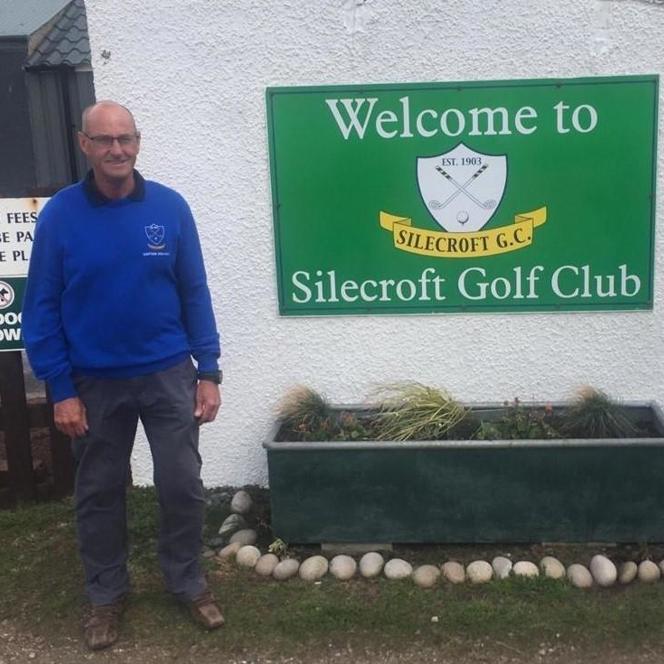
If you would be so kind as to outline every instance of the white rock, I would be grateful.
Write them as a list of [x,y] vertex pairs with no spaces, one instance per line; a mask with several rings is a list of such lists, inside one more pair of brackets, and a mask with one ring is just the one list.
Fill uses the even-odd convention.
[[255,530],[251,529],[244,529],[238,531],[232,535],[229,541],[231,543],[238,542],[242,545],[251,545],[256,543],[257,539],[257,534]]
[[593,584],[593,578],[589,570],[584,566],[580,564],[571,564],[567,570],[567,578],[575,587],[582,588],[590,588]]
[[247,524],[244,518],[238,514],[230,514],[223,522],[219,530],[219,535],[226,537],[241,529],[247,528]]
[[243,567],[254,568],[261,556],[261,552],[257,547],[250,545],[245,545],[239,549],[236,555],[236,560],[237,564]]
[[481,560],[470,562],[466,569],[466,574],[470,582],[474,584],[486,583],[486,582],[490,581],[493,575],[493,568],[487,561]]
[[262,576],[271,576],[275,568],[279,562],[279,558],[274,554],[268,553],[261,556],[261,557],[257,562],[254,568],[256,573]]
[[299,561],[295,559],[286,559],[279,562],[275,568],[272,575],[277,580],[286,580],[294,576],[298,573],[299,565]]
[[252,500],[249,494],[245,490],[241,490],[236,492],[231,501],[231,511],[234,513],[243,515],[248,513],[251,509],[252,505]]
[[464,582],[466,578],[466,574],[463,565],[455,561],[448,561],[443,564],[441,568],[442,573],[445,579],[451,583],[455,584],[459,584]]
[[638,571],[638,567],[635,562],[631,561],[627,561],[622,563],[619,568],[618,577],[619,583],[624,584],[628,584],[632,582],[636,578]]
[[647,583],[657,582],[660,578],[661,574],[660,568],[653,561],[645,560],[640,563],[638,567],[638,577],[640,581]]
[[396,579],[401,579],[410,577],[413,571],[412,565],[403,559],[395,558],[390,560],[385,564],[384,571],[384,575],[389,579],[395,580]]
[[513,567],[513,574],[516,576],[531,577],[535,577],[539,576],[539,571],[537,566],[533,563],[529,561],[520,561],[515,563]]
[[223,559],[229,558],[234,556],[239,550],[242,546],[239,542],[233,542],[235,543],[229,544],[221,549],[217,554],[218,558]]
[[357,570],[357,563],[351,556],[341,554],[334,557],[330,562],[329,568],[330,572],[336,579],[344,581],[352,578],[355,574]]
[[373,578],[379,576],[384,566],[384,560],[382,555],[376,552],[368,552],[361,557],[359,565],[360,573],[364,578]]
[[493,559],[491,564],[494,574],[497,579],[504,579],[508,577],[512,569],[513,565],[512,561],[507,558],[503,556],[498,556]]
[[299,568],[299,577],[306,581],[316,581],[322,578],[327,573],[329,566],[328,559],[320,555],[316,555],[308,558],[303,561]]
[[552,556],[544,556],[540,562],[540,569],[544,575],[546,577],[554,579],[560,579],[564,578],[566,573],[564,565],[556,558]]
[[591,560],[590,565],[590,570],[594,580],[600,587],[608,587],[614,585],[617,579],[617,568],[611,560],[605,556],[597,553]]
[[412,575],[415,584],[422,588],[431,588],[436,584],[440,575],[440,571],[437,566],[431,565],[422,565],[415,569]]

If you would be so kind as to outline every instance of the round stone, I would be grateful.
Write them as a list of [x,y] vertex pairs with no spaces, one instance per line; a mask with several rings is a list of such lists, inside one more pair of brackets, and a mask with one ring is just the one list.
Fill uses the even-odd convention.
[[466,574],[470,582],[474,584],[486,583],[492,579],[493,573],[493,568],[487,561],[481,560],[470,562],[466,569]]
[[614,585],[617,579],[617,568],[611,560],[605,556],[597,553],[591,560],[590,565],[590,571],[595,582],[602,587],[608,587]]
[[236,492],[231,501],[231,511],[234,513],[243,515],[248,513],[251,509],[252,505],[252,500],[249,494],[245,490],[241,490]]
[[384,571],[386,578],[394,580],[407,578],[411,576],[413,569],[412,565],[403,559],[395,558],[390,560],[385,564]]
[[244,518],[238,514],[230,514],[223,522],[219,530],[219,535],[226,537],[231,535],[238,530],[247,528],[247,524]]
[[515,576],[530,577],[539,577],[539,572],[538,568],[533,562],[527,561],[520,561],[515,563],[513,567],[513,573]]
[[455,561],[449,561],[442,564],[441,570],[444,578],[449,582],[455,584],[465,583],[466,575],[463,565]]
[[222,559],[226,559],[235,556],[239,550],[242,546],[239,542],[235,542],[222,548],[217,554],[218,558]]
[[575,587],[584,589],[589,588],[593,585],[593,578],[589,570],[584,566],[580,564],[571,564],[567,570],[567,578]]
[[512,569],[513,565],[512,561],[507,558],[503,556],[498,556],[493,559],[491,564],[494,574],[497,579],[504,579],[508,577]]
[[273,578],[281,581],[289,579],[297,575],[299,567],[299,561],[295,559],[285,559],[278,563],[272,573]]
[[365,578],[374,578],[381,574],[384,564],[384,559],[382,555],[376,552],[369,552],[364,554],[360,560],[359,567],[361,576]]
[[299,574],[300,578],[306,581],[316,581],[322,578],[327,573],[329,566],[328,559],[320,555],[316,555],[308,558],[303,561],[299,568]]
[[257,562],[254,568],[256,573],[262,576],[271,576],[275,568],[279,562],[279,558],[274,554],[268,553],[261,556],[261,557]]
[[250,568],[254,568],[261,556],[261,552],[257,547],[250,545],[245,545],[239,549],[236,555],[236,561],[239,566]]
[[336,579],[344,581],[350,579],[355,575],[357,568],[357,563],[351,556],[341,554],[334,557],[330,562],[329,568],[330,572]]
[[238,542],[242,545],[251,545],[256,543],[257,539],[257,534],[255,530],[251,529],[242,529],[233,534],[230,539],[230,543]]
[[540,569],[546,578],[561,579],[565,577],[565,567],[558,559],[552,556],[544,556],[540,562]]
[[656,582],[660,579],[661,573],[660,569],[657,564],[649,560],[645,560],[640,563],[638,567],[638,576],[639,580],[645,583],[652,583]]
[[437,566],[431,565],[422,565],[413,572],[412,577],[416,585],[422,588],[431,588],[436,584],[440,575],[440,571]]
[[631,561],[627,561],[622,563],[619,568],[618,573],[618,580],[620,584],[628,584],[632,582],[636,578],[638,571],[638,567],[635,562]]

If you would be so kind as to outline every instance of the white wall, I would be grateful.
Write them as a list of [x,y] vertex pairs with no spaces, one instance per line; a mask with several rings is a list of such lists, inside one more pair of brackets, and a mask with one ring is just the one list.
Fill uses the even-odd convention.
[[[204,428],[201,442],[206,484],[267,483],[266,460],[261,444],[270,423],[272,407],[287,386],[308,383],[336,401],[358,401],[377,383],[411,379],[445,387],[461,400],[561,399],[581,384],[593,384],[620,398],[662,400],[664,317],[662,302],[664,243],[661,192],[658,207],[654,311],[648,312],[561,314],[466,315],[286,318],[278,317],[264,99],[265,86],[392,82],[451,81],[658,73],[664,60],[664,6],[655,2],[625,0],[285,0],[276,3],[265,0],[116,0],[86,0],[97,98],[113,98],[132,107],[144,136],[139,166],[145,176],[172,185],[187,197],[198,220],[219,327],[223,336],[224,405],[217,422]],[[146,444],[137,440],[133,469],[138,482],[151,482],[151,466]],[[658,190],[664,193],[664,149],[660,148]]]

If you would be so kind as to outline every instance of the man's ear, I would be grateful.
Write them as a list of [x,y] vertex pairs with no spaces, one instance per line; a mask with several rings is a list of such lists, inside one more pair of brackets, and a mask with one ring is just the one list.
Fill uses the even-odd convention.
[[81,150],[86,156],[88,155],[89,145],[89,140],[85,134],[81,131],[77,132],[78,143]]

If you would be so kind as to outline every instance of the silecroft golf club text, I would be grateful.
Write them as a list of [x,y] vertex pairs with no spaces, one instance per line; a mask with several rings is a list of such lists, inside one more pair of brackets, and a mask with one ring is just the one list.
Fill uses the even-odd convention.
[[521,266],[515,266],[505,275],[492,275],[486,268],[477,266],[464,269],[455,280],[450,280],[432,267],[424,268],[418,279],[368,279],[361,281],[339,277],[336,270],[295,271],[291,277],[292,292],[290,296],[294,304],[356,303],[391,302],[444,302],[450,294],[450,288],[454,287],[462,298],[469,301],[498,300],[539,300],[542,287],[546,283],[553,294],[562,300],[593,298],[631,298],[639,294],[642,286],[641,280],[637,275],[631,274],[627,265],[622,263],[612,274],[596,274],[590,265],[563,265],[548,273],[544,266],[538,265],[525,269]]

